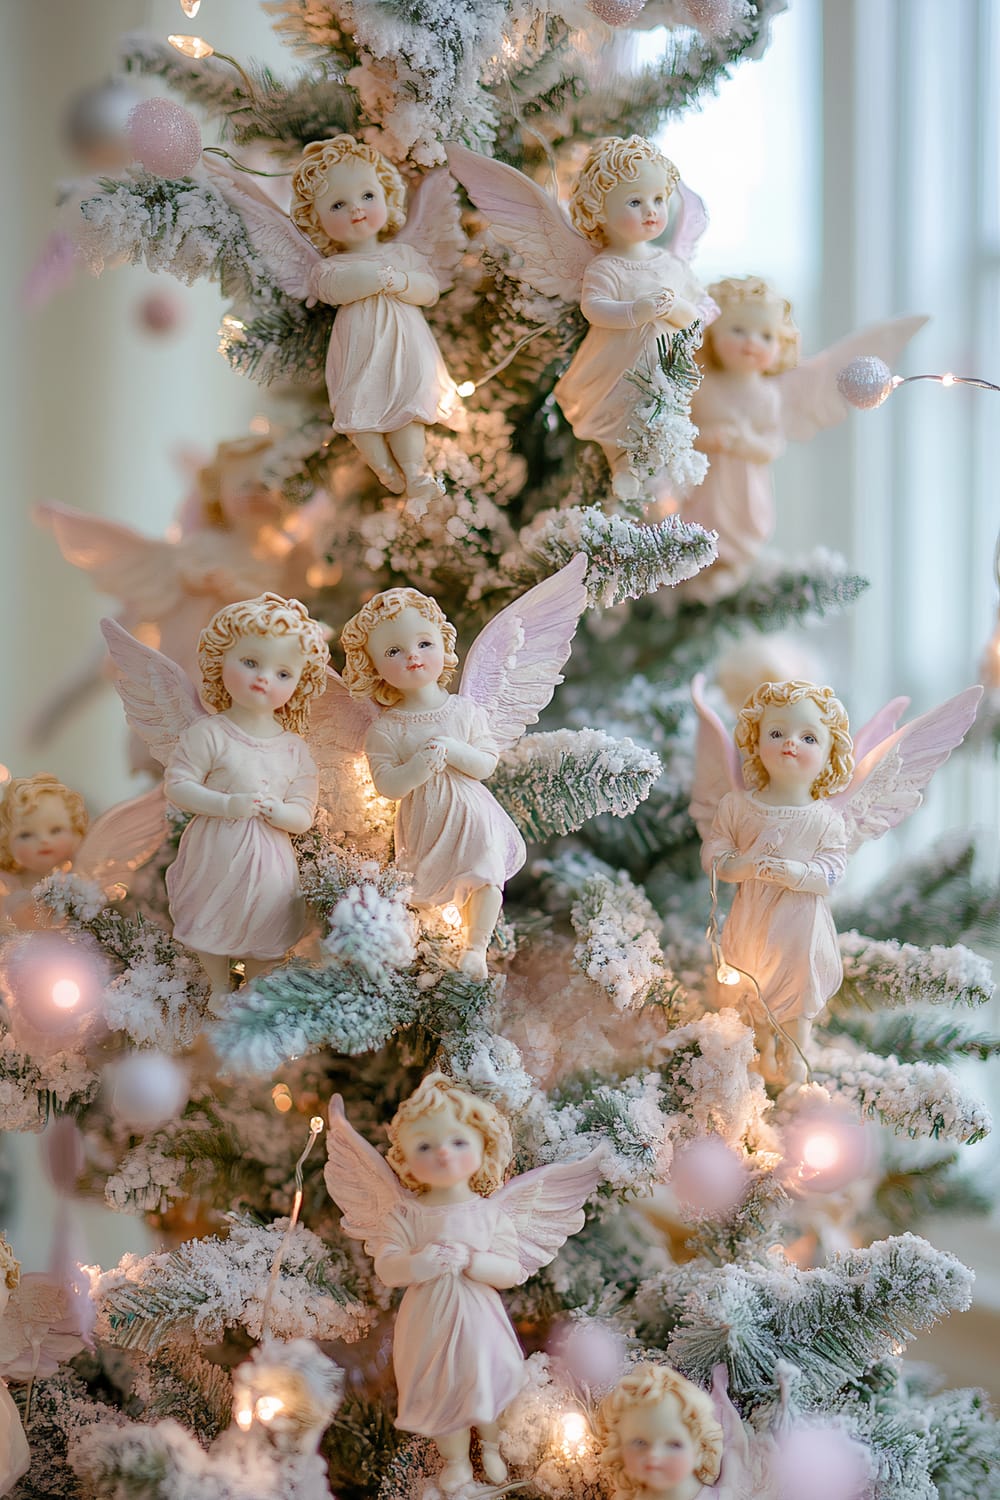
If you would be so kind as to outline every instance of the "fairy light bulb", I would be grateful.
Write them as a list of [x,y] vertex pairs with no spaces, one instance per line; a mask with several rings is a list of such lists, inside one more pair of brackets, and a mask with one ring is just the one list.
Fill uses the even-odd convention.
[[201,0],[180,0],[180,6],[183,12],[188,19],[194,19],[197,15],[201,6]]
[[79,984],[71,979],[66,978],[56,981],[52,986],[52,1002],[60,1011],[70,1011],[80,1002],[82,992]]
[[566,1457],[579,1457],[587,1448],[587,1424],[583,1415],[577,1411],[568,1411],[561,1414],[560,1420],[561,1432],[561,1450]]
[[950,387],[955,384],[956,378],[953,373],[947,372],[941,376],[941,384],[945,387]]
[[200,60],[214,55],[215,47],[199,36],[176,34],[170,34],[167,39],[169,44],[185,56],[195,60]]
[[269,1424],[284,1408],[284,1403],[279,1397],[266,1395],[258,1398],[255,1404],[254,1414],[262,1423]]
[[320,1134],[324,1128],[324,1121],[322,1117],[318,1115],[314,1115],[310,1120],[310,1131],[313,1136]]
[[719,983],[728,986],[734,986],[740,983],[740,974],[738,970],[724,961],[720,962],[716,970],[716,977]]
[[284,1083],[278,1083],[272,1089],[271,1096],[274,1107],[281,1113],[288,1113],[293,1108],[293,1099],[288,1085]]
[[242,1431],[249,1431],[253,1421],[253,1412],[251,1408],[247,1406],[241,1406],[235,1413],[235,1420]]
[[441,908],[441,916],[446,925],[456,930],[462,927],[462,923],[461,913],[458,907],[453,904],[448,904]]
[[819,1130],[806,1136],[802,1144],[802,1160],[805,1166],[817,1172],[827,1171],[836,1166],[840,1156],[840,1145],[835,1135],[828,1131]]
[[457,386],[457,392],[460,397],[464,399],[470,396],[475,392],[476,386],[474,382],[470,381],[465,381]]

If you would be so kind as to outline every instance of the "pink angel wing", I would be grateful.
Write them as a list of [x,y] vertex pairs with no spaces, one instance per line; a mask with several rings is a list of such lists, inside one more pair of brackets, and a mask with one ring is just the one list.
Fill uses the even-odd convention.
[[256,184],[251,174],[237,171],[221,158],[205,157],[204,165],[218,192],[241,216],[252,244],[277,285],[291,297],[305,302],[311,295],[310,278],[313,269],[323,260],[320,252],[299,230],[289,217]]
[[409,244],[427,260],[443,293],[452,286],[456,270],[467,244],[461,226],[461,213],[453,182],[448,172],[442,168],[428,174],[412,192],[406,222],[395,237],[397,241]]
[[31,1272],[22,1275],[18,1286],[12,1293],[0,1320],[0,1378],[24,1380],[49,1377],[63,1363],[80,1352],[83,1346],[64,1290],[47,1273]]
[[166,799],[161,784],[151,790],[109,809],[90,826],[73,862],[74,871],[94,880],[105,889],[120,882],[127,883],[129,876],[146,863],[165,841],[170,830],[166,817]]
[[487,710],[492,732],[500,751],[513,746],[549,703],[556,686],[562,681],[561,669],[568,658],[579,618],[588,600],[584,581],[588,559],[581,552],[556,573],[539,583],[506,608],[484,627],[468,652],[459,692]]
[[572,225],[557,201],[518,170],[454,143],[446,148],[451,173],[465,188],[471,200],[484,215],[495,238],[516,252],[520,260],[511,273],[544,295],[572,303],[580,301],[584,273],[597,251]]
[[177,549],[168,542],[143,536],[127,525],[85,513],[57,503],[47,503],[34,506],[33,519],[53,533],[63,557],[70,565],[87,572],[98,590],[119,600],[142,620],[158,620],[169,614],[179,604],[180,592]]
[[984,689],[979,685],[962,692],[908,724],[871,749],[857,767],[849,787],[829,800],[841,810],[847,825],[849,854],[855,852],[863,842],[878,838],[909,816],[921,804],[923,791],[938,768],[943,765],[971,727]]
[[665,243],[670,252],[683,261],[688,262],[693,259],[698,244],[708,226],[709,221],[706,208],[702,198],[681,180],[675,189],[679,202],[679,209],[673,226]]
[[709,837],[719,802],[727,792],[741,789],[743,785],[741,759],[732,738],[719,717],[704,698],[705,676],[699,673],[691,682],[691,695],[698,717],[694,777],[690,806],[690,814],[703,841]]
[[342,1212],[341,1228],[349,1237],[363,1241],[368,1254],[377,1256],[383,1236],[383,1226],[393,1210],[409,1196],[383,1157],[347,1122],[341,1096],[335,1094],[330,1100],[327,1145],[328,1160],[323,1174],[328,1192]]
[[856,765],[860,763],[872,748],[878,745],[895,731],[900,717],[909,706],[910,699],[906,697],[897,697],[889,702],[872,717],[853,737],[853,752]]
[[100,625],[111,656],[118,670],[115,685],[123,702],[128,723],[147,745],[155,759],[166,765],[180,736],[189,726],[206,713],[189,678],[182,668],[159,652],[144,645],[115,621],[105,618]]
[[877,324],[845,337],[826,350],[803,361],[796,367],[772,378],[780,393],[784,434],[788,440],[803,442],[810,440],[818,431],[839,424],[852,410],[837,389],[836,378],[840,370],[858,356],[875,354],[891,365],[928,319],[922,316],[900,318]]
[[339,829],[352,838],[362,838],[366,825],[366,809],[363,784],[358,774],[359,764],[363,764],[362,750],[368,730],[379,715],[379,708],[369,700],[356,700],[351,697],[343,680],[337,672],[329,667],[326,692],[312,705],[307,740],[319,773],[319,802],[333,817]]
[[83,261],[76,244],[71,235],[64,229],[55,229],[46,239],[22,283],[21,300],[24,307],[33,312],[45,307],[52,298],[71,284],[83,267]]
[[601,1146],[581,1160],[545,1165],[518,1176],[491,1197],[512,1220],[518,1236],[518,1255],[523,1281],[550,1262],[567,1239],[582,1228],[585,1219],[583,1205],[604,1178],[605,1147]]

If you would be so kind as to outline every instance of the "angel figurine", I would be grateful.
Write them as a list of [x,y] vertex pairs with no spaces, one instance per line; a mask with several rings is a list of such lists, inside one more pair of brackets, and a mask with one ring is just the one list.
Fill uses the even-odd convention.
[[162,790],[158,788],[110,809],[90,827],[82,796],[46,772],[11,780],[0,791],[0,929],[32,930],[40,924],[31,891],[50,874],[70,871],[95,880],[107,890],[140,866],[161,846],[168,834]]
[[226,198],[241,212],[252,242],[283,291],[298,299],[322,301],[338,308],[327,355],[326,378],[334,430],[347,435],[386,490],[404,496],[408,509],[418,517],[441,491],[425,455],[425,427],[437,422],[458,429],[465,425],[461,401],[422,311],[450,286],[463,246],[453,188],[443,170],[426,176],[407,219],[405,186],[399,171],[375,148],[346,134],[308,145],[293,177],[290,219],[247,178],[213,161],[210,168]]
[[725,1365],[715,1366],[711,1395],[667,1366],[644,1362],[633,1367],[601,1401],[594,1422],[599,1461],[613,1482],[615,1500],[751,1500],[770,1491],[756,1486],[753,1477],[765,1464],[757,1462],[738,1412],[729,1400]]
[[390,1149],[385,1159],[348,1124],[339,1095],[330,1104],[326,1186],[343,1213],[341,1228],[352,1238],[363,1240],[380,1279],[388,1286],[406,1288],[396,1319],[392,1354],[398,1391],[397,1427],[432,1438],[446,1461],[437,1481],[445,1496],[466,1488],[473,1480],[470,1452],[471,1430],[479,1431],[484,1473],[492,1484],[502,1484],[508,1474],[499,1450],[499,1419],[525,1382],[525,1359],[497,1290],[517,1286],[552,1260],[564,1241],[584,1224],[583,1204],[602,1180],[602,1147],[581,1160],[543,1165],[500,1186],[513,1153],[509,1124],[494,1106],[439,1073],[431,1073],[397,1111],[389,1127]]
[[856,354],[877,354],[892,363],[927,320],[923,317],[898,318],[850,335],[819,354],[799,363],[800,339],[789,302],[758,276],[721,279],[707,289],[721,311],[706,332],[699,358],[704,378],[692,398],[692,418],[700,432],[696,446],[710,458],[707,477],[682,500],[683,519],[718,533],[718,558],[711,566],[682,585],[684,597],[708,603],[733,593],[746,579],[760,551],[773,535],[776,520],[771,467],[790,441],[807,442],[821,430],[842,422],[851,410],[836,389],[836,375]]
[[686,264],[707,222],[701,200],[687,188],[680,187],[682,210],[668,245],[657,244],[666,229],[669,201],[680,184],[678,169],[649,140],[635,136],[602,138],[591,147],[570,196],[568,216],[555,199],[515,169],[454,144],[447,148],[450,169],[486,218],[494,235],[518,254],[510,273],[543,294],[579,304],[590,328],[553,393],[578,439],[599,442],[611,469],[614,492],[621,498],[634,498],[642,492],[641,477],[633,472],[624,443],[641,395],[630,374],[651,377],[658,364],[657,341],[671,331],[710,320],[717,310]]
[[309,724],[311,700],[326,691],[329,655],[324,630],[297,600],[267,593],[219,610],[198,641],[204,708],[189,678],[178,665],[133,638],[113,620],[102,621],[104,636],[120,675],[116,683],[131,725],[166,769],[164,785],[168,801],[192,815],[166,879],[175,938],[196,953],[210,981],[216,1013],[229,986],[231,959],[242,958],[248,980],[272,966],[302,936],[304,907],[290,835],[307,831],[316,813],[318,769],[303,736]]
[[[723,983],[745,982],[764,1075],[780,1083],[804,1081],[812,1022],[842,983],[842,965],[828,895],[847,869],[847,860],[865,841],[882,836],[920,805],[923,789],[971,727],[984,689],[971,687],[898,730],[894,727],[908,700],[894,699],[851,740],[846,711],[831,689],[802,681],[764,682],[749,696],[738,717],[734,738],[742,763],[719,719],[703,700],[701,676],[693,681],[692,694],[700,721],[691,812],[702,839],[702,865],[713,876],[739,886],[722,933]],[[775,1050],[776,1031],[785,1045],[780,1063]]]
[[377,792],[399,803],[395,824],[396,863],[413,877],[412,900],[417,908],[453,905],[462,911],[465,947],[458,964],[462,972],[477,979],[487,976],[486,951],[501,909],[503,885],[524,864],[527,849],[517,828],[483,783],[492,775],[501,751],[515,744],[551,699],[587,597],[583,581],[587,559],[582,554],[507,607],[485,627],[470,650],[457,695],[445,690],[457,666],[456,632],[434,599],[410,588],[395,588],[375,596],[345,626],[340,639],[347,659],[342,683],[351,697],[371,705],[355,719]]
[[121,624],[154,645],[191,675],[197,671],[198,636],[219,608],[256,595],[269,587],[293,597],[306,588],[308,571],[321,557],[315,536],[329,502],[324,493],[294,511],[280,490],[264,482],[261,466],[274,444],[271,437],[253,436],[219,444],[212,461],[198,470],[194,493],[180,525],[174,524],[166,537],[149,537],[124,524],[54,503],[35,506],[34,517],[53,533],[65,561],[89,574],[96,589],[117,599],[122,605]]

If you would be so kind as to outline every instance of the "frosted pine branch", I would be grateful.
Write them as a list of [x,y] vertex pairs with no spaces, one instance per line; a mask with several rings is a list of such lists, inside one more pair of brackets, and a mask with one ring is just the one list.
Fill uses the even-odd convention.
[[596,506],[571,508],[547,513],[540,523],[536,520],[520,537],[526,551],[524,582],[535,582],[568,563],[576,553],[583,551],[589,559],[586,584],[591,607],[609,607],[624,600],[636,598],[691,577],[716,558],[716,547],[708,532],[673,516],[651,526],[641,526],[623,517],[607,515]]
[[0,1131],[39,1132],[47,1125],[52,1099],[65,1111],[78,1111],[95,1097],[100,1087],[100,1077],[91,1068],[82,1052],[67,1049],[34,1058],[20,1048],[10,1033],[0,1027]]
[[875,1118],[897,1131],[904,1131],[911,1136],[950,1140],[972,1144],[984,1138],[991,1131],[991,1116],[981,1103],[964,1096],[949,1068],[925,1063],[902,1063],[893,1057],[883,1058],[871,1053],[855,1053],[828,1047],[811,1057],[812,1080],[829,1088],[831,1092],[853,1104],[863,1116]]
[[[925,1160],[912,1161],[909,1157],[890,1151],[882,1153],[881,1176],[876,1192],[874,1208],[883,1228],[901,1232],[908,1224],[926,1219],[930,1215],[976,1216],[988,1214],[992,1206],[991,1197],[973,1174],[959,1171],[960,1152],[954,1151]],[[865,1217],[869,1225],[874,1215],[870,1212]]]
[[1000,1038],[996,1034],[973,1029],[968,1024],[950,1017],[921,1011],[888,1014],[853,1011],[834,1011],[823,1016],[822,1027],[830,1036],[846,1036],[864,1050],[886,1056],[891,1055],[904,1063],[945,1063],[963,1056],[985,1061],[1000,1054]]
[[575,831],[586,821],[604,812],[619,818],[627,818],[646,797],[661,768],[656,755],[627,739],[617,740],[597,729],[574,730],[525,735],[515,748],[504,753],[490,782],[490,789],[527,838],[538,840]]
[[274,17],[273,27],[277,35],[294,50],[309,54],[333,54],[335,60],[353,45],[349,32],[338,19],[341,8],[325,0],[263,0],[263,10]]
[[329,845],[306,848],[302,841],[299,860],[303,892],[310,904],[324,922],[328,921],[335,907],[353,889],[366,886],[390,901],[407,893],[410,882],[394,863],[381,864],[367,855]]
[[928,950],[891,940],[876,940],[850,930],[840,934],[839,944],[844,965],[844,981],[836,1003],[891,1006],[896,1007],[918,1003],[979,1005],[988,1003],[994,992],[990,962],[960,944],[952,947],[933,946]]
[[203,1344],[217,1342],[228,1328],[239,1327],[256,1339],[269,1331],[281,1338],[357,1339],[366,1331],[376,1311],[359,1301],[352,1264],[302,1225],[297,1225],[288,1244],[270,1308],[268,1329],[262,1329],[263,1302],[272,1263],[288,1223],[280,1219],[266,1226],[236,1219],[226,1240],[213,1237],[188,1241],[175,1250],[140,1257],[127,1253],[116,1268],[93,1273],[91,1291],[98,1313],[98,1334],[116,1346],[153,1353],[163,1344],[185,1343],[193,1337]]
[[606,991],[618,1009],[634,1009],[649,1003],[668,1003],[675,985],[660,948],[661,922],[645,894],[623,871],[613,878],[597,872],[586,882],[569,915],[579,940],[574,951],[575,964],[594,982]]

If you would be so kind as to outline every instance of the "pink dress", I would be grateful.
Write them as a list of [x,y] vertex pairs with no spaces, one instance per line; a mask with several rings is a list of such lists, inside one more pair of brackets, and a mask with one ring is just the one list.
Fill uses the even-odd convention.
[[[263,818],[235,819],[195,815],[184,830],[177,858],[167,873],[166,881],[175,938],[196,952],[263,959],[278,959],[300,938],[304,925],[304,909],[295,857],[288,833],[271,827]],[[169,801],[172,786],[189,780],[224,793],[255,792],[300,805],[314,815],[318,788],[317,768],[303,738],[289,731],[264,740],[247,734],[222,714],[211,714],[193,723],[182,735],[166,769],[164,788]]]
[[[395,1323],[393,1357],[399,1399],[396,1424],[400,1429],[433,1437],[496,1420],[525,1383],[524,1356],[497,1289],[450,1270],[433,1279],[406,1287]],[[456,1204],[428,1205],[415,1196],[396,1206],[379,1235],[380,1253],[374,1262],[377,1275],[381,1255],[418,1252],[433,1243],[466,1247],[518,1261],[518,1239],[512,1220],[494,1200],[478,1197]]]
[[[722,949],[726,961],[754,976],[772,1013],[780,1020],[793,1017],[815,1018],[843,980],[841,958],[827,896],[751,878],[740,883],[722,931]],[[743,855],[756,845],[755,852],[765,858],[768,843],[775,858],[806,863],[808,873],[824,880],[828,890],[842,877],[847,865],[846,830],[841,813],[826,800],[816,800],[805,806],[776,807],[762,803],[752,792],[728,792],[720,802],[709,839],[703,844],[702,863],[710,871],[713,859],[732,849]]]
[[[394,830],[396,863],[413,877],[413,902],[418,906],[463,905],[473,891],[488,885],[500,887],[524,865],[527,850],[518,829],[483,783],[447,767],[399,800]],[[470,699],[453,693],[439,709],[416,712],[387,708],[368,732],[365,748],[376,789],[386,770],[405,764],[427,740],[437,735],[453,738],[494,755],[498,752],[485,711]]]
[[[413,422],[461,427],[465,421],[462,405],[422,309],[391,294],[377,294],[338,306],[326,362],[326,381],[335,430],[342,433],[370,432],[391,433]],[[363,261],[407,273],[433,274],[426,259],[415,248],[399,241],[382,244],[372,251],[340,253],[324,261],[314,274],[315,290],[323,300],[338,305],[338,274]]]
[[626,378],[629,371],[647,361],[652,368],[657,361],[656,338],[677,331],[661,319],[635,327],[632,303],[637,298],[655,295],[666,289],[697,303],[705,294],[685,263],[666,250],[661,250],[647,260],[633,260],[608,251],[598,253],[584,272],[581,308],[591,325],[567,372],[556,384],[554,394],[576,437],[615,447],[625,436],[641,392]]

